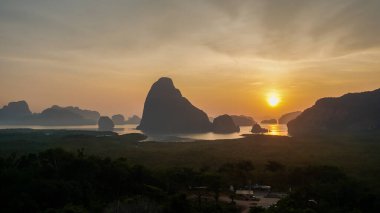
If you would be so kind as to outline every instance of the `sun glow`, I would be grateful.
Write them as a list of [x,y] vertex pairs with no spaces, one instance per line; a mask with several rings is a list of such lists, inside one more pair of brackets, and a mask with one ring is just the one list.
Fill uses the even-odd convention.
[[268,106],[275,107],[280,103],[280,100],[281,102],[279,95],[277,93],[271,92],[273,93],[269,93],[267,97],[267,103],[270,105]]

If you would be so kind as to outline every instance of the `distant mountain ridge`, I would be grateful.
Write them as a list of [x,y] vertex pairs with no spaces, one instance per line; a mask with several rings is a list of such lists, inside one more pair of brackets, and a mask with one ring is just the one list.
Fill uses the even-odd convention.
[[259,123],[264,124],[277,124],[277,120],[275,119],[265,119],[267,120],[263,120]]
[[334,133],[344,133],[367,132],[371,132],[380,131],[380,89],[372,91],[357,93],[349,93],[337,98],[323,98],[317,101],[314,106],[306,110],[295,119],[288,123],[288,130],[291,135],[321,134]]
[[55,105],[42,111],[41,113],[32,113],[26,101],[19,101],[15,102],[11,102],[7,105],[0,109],[0,124],[23,125],[91,125],[96,124],[100,116],[100,113],[96,111],[84,109],[80,109],[79,107],[67,106],[69,107],[62,107]]
[[253,118],[249,116],[241,115],[230,115],[236,125],[241,126],[252,126],[255,122]]
[[130,117],[124,122],[127,124],[140,124],[141,120],[141,118],[139,116],[135,115],[134,115]]
[[22,100],[23,101],[11,102],[10,102],[2,108],[0,110],[0,121],[16,121],[22,120],[33,115],[26,101]]
[[69,106],[67,107],[62,107],[55,105],[54,105],[50,108],[55,108],[59,109],[67,110],[79,115],[85,119],[89,120],[93,120],[97,121],[100,117],[100,113],[96,111],[92,110],[85,109],[81,109],[78,107]]
[[290,121],[295,119],[297,117],[303,112],[300,111],[297,111],[293,112],[287,113],[283,115],[278,119],[278,123],[281,124],[286,124]]
[[135,115],[133,115],[126,120],[124,116],[120,114],[117,114],[112,116],[112,122],[113,120],[114,124],[118,125],[129,124],[139,124],[141,120],[141,118],[139,116]]
[[44,125],[91,125],[96,124],[100,116],[100,112],[89,110],[84,110],[77,107],[67,106],[69,107],[62,107],[55,105],[42,111],[41,113],[34,116],[33,121],[39,124]]

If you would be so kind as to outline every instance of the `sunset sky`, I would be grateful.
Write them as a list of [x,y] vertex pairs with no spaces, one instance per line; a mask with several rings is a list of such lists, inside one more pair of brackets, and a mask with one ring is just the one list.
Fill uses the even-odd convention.
[[[145,98],[150,86],[161,76],[171,77],[184,96],[211,116],[227,113],[251,115],[255,118],[277,117],[286,112],[301,110],[311,106],[319,98],[327,96],[339,96],[345,93],[372,90],[380,87],[380,1],[376,0],[200,0],[63,0],[0,0],[0,105],[4,105],[11,101],[26,100],[35,113],[54,104],[65,106],[72,105],[96,110],[106,115],[121,113],[127,116],[134,114],[141,115]],[[276,93],[282,99],[277,107],[270,107],[266,101],[269,93]]]

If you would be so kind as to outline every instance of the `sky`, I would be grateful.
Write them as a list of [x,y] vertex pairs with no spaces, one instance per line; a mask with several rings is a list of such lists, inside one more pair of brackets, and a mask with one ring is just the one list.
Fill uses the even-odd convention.
[[[105,115],[121,113],[127,116],[142,113],[144,101],[152,83],[162,76],[172,77],[175,85],[192,103],[212,116],[223,114],[242,114],[261,119],[275,117],[287,112],[303,110],[313,105],[318,98],[338,96],[346,93],[373,90],[380,87],[380,1],[372,0],[190,0],[0,0],[0,106],[12,101],[27,100],[32,111],[38,112],[52,105],[73,106],[97,110]],[[270,107],[266,101],[269,93],[276,93],[282,99],[277,107]]]

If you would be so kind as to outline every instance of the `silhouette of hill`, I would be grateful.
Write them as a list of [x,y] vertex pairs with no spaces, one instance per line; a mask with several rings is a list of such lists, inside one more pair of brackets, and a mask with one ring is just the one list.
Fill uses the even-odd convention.
[[112,118],[113,123],[117,125],[121,125],[126,123],[124,116],[120,114],[115,114],[117,115],[113,115]]
[[141,120],[140,116],[134,115],[130,117],[129,117],[126,121],[124,116],[120,114],[115,114],[117,115],[113,115],[112,118],[111,118],[115,125],[132,124],[139,124]]
[[32,114],[30,110],[26,101],[20,101],[16,102],[11,102],[7,105],[0,109],[0,123],[6,124],[25,125],[89,125],[96,124],[100,116],[99,112],[90,110],[81,109],[77,107],[67,106],[69,107],[62,107],[55,105],[42,111],[41,113],[36,113]]
[[211,130],[211,124],[206,113],[194,106],[183,96],[179,90],[175,88],[173,81],[169,78],[163,77],[153,84],[145,100],[143,114],[141,122],[137,128],[145,132],[170,133],[179,133],[202,132],[207,132]]
[[101,116],[98,121],[98,129],[101,131],[113,131],[114,127],[114,123],[111,118],[110,118],[107,116]]
[[[95,121],[95,122],[99,119],[100,115],[100,113],[96,111],[84,109],[80,109],[79,107],[67,106],[69,107],[63,107],[63,109],[68,110],[74,113],[79,115],[83,118],[87,120]],[[61,107],[55,105],[55,106],[52,107],[59,108]]]
[[277,124],[277,120],[275,119],[268,119],[267,120],[263,120],[262,119],[261,124]]
[[[92,111],[86,110],[82,110],[76,107],[62,107],[55,105],[51,107],[44,110],[39,114],[35,114],[32,122],[41,125],[79,125],[96,124],[96,120],[88,119],[92,115],[97,113],[89,113]],[[87,118],[83,117],[84,114]]]
[[213,132],[218,133],[228,133],[239,132],[240,130],[239,126],[236,125],[230,115],[225,114],[217,117],[213,120],[212,128]]
[[297,117],[302,113],[301,111],[297,111],[295,112],[291,112],[283,115],[278,119],[278,123],[281,124],[286,124],[290,121],[295,119]]
[[127,121],[124,123],[131,124],[140,124],[141,120],[142,119],[138,116],[136,115],[132,115],[134,116],[129,117]]
[[24,101],[11,102],[6,105],[2,108],[0,110],[0,122],[3,123],[16,123],[20,122],[25,119],[26,119],[31,116],[32,116],[32,114],[26,101],[22,100]]
[[268,129],[264,128],[262,128],[259,124],[255,123],[252,127],[251,132],[257,134],[267,133],[268,131]]
[[236,125],[241,126],[252,126],[255,122],[253,118],[248,116],[242,115],[231,115],[231,117]]
[[351,93],[335,98],[323,98],[317,101],[315,105],[305,111],[295,119],[288,123],[288,130],[291,135],[316,134],[339,133],[371,132],[380,131],[380,89],[368,92],[356,93]]

